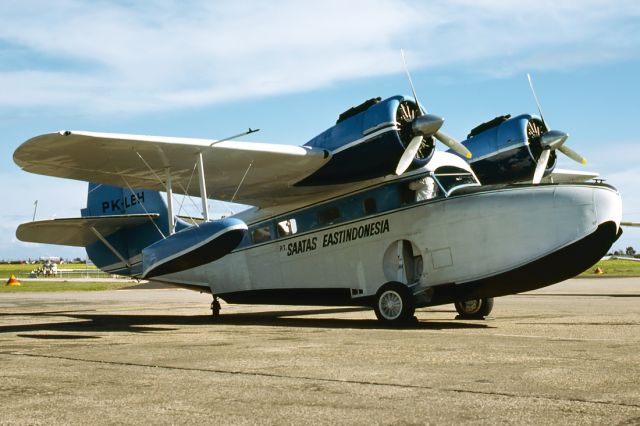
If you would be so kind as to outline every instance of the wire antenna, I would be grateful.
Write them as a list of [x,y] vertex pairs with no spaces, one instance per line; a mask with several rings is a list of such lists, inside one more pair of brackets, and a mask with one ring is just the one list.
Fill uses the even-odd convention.
[[164,239],[166,239],[166,236],[164,234],[153,219],[152,220],[151,214],[146,208],[135,192],[129,184],[124,175],[120,174],[121,177],[127,187],[135,198],[137,202],[143,209],[148,216],[148,217],[151,222],[155,227],[162,237]]
[[248,128],[248,131],[244,132],[225,138],[218,140],[214,141],[208,146],[211,147],[218,143],[235,139],[239,137],[245,136],[260,131],[260,129],[254,129]]

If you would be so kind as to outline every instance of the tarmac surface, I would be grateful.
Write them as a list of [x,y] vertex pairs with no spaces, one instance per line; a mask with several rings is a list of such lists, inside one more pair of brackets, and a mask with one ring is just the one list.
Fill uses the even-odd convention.
[[496,299],[491,321],[458,321],[452,305],[417,310],[418,323],[399,328],[384,327],[376,321],[373,311],[351,308],[291,307],[223,304],[222,317],[216,320],[209,316],[210,296],[180,289],[148,289],[63,293],[0,293],[0,424],[342,424],[585,424],[640,425],[640,278],[622,279],[574,279],[530,293]]

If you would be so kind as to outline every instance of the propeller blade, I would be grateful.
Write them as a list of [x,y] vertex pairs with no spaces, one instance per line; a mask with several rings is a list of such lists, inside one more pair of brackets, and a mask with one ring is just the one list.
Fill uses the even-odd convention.
[[[471,152],[463,145],[451,137],[439,131],[445,120],[440,117],[424,113],[420,106],[415,89],[405,58],[403,49],[401,49],[401,55],[404,66],[413,94],[420,115],[413,120],[412,129],[415,134],[426,136],[433,136],[445,145],[460,155],[470,159],[472,156]],[[401,174],[408,168],[419,149],[422,141],[422,136],[415,136],[410,142],[400,160],[396,170],[396,174]]]
[[417,96],[415,89],[408,67],[406,63],[405,57],[403,49],[400,49],[402,59],[403,63],[411,88],[416,104],[417,108],[418,106],[418,111],[422,111],[420,108]]
[[546,128],[549,129],[549,128],[545,120],[542,112],[541,105],[536,94],[532,81],[531,77],[529,73],[527,73],[527,76],[530,87],[536,103],[538,108],[539,113],[542,121]]
[[418,151],[422,142],[423,136],[416,136],[413,137],[400,159],[395,172],[396,175],[400,175],[404,173],[408,168],[410,166]]
[[542,178],[547,167],[547,165],[550,155],[550,149],[544,149],[541,154],[538,160],[534,174],[532,182],[534,184],[539,184]]
[[[536,183],[536,176],[542,177],[542,173],[546,167],[550,149],[558,150],[573,160],[584,165],[586,164],[586,159],[576,152],[564,145],[569,135],[563,132],[555,130],[549,130],[541,136],[540,143],[542,145],[543,151],[536,167],[536,170],[534,174],[534,183]],[[530,74],[527,72],[527,76],[531,90],[535,100],[543,123],[547,129],[550,129],[544,118],[540,103],[535,92]],[[545,166],[542,170],[542,172],[539,172],[540,164],[542,163],[543,157]]]
[[471,152],[462,144],[451,137],[440,131],[437,131],[433,136],[442,143],[444,144],[457,153],[469,159],[472,157]]
[[563,145],[558,148],[558,150],[573,160],[584,165],[586,164],[587,160],[579,154],[568,147],[564,145]]

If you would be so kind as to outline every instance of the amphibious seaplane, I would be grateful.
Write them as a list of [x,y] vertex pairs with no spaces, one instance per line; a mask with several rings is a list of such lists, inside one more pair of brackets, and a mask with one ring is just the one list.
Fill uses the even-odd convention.
[[[21,224],[16,236],[23,241],[86,247],[89,258],[104,271],[209,292],[213,295],[212,312],[219,315],[218,297],[229,303],[371,306],[381,321],[396,322],[413,318],[415,308],[453,303],[463,318],[480,318],[490,313],[495,297],[531,290],[571,278],[599,260],[620,235],[621,197],[614,187],[600,182],[545,182],[553,173],[555,150],[561,148],[567,135],[547,129],[543,119],[530,115],[498,119],[475,129],[463,145],[441,131],[443,119],[425,112],[413,95],[371,99],[340,114],[336,124],[301,146],[221,140],[195,139],[68,131],[39,135],[25,142],[14,152],[14,161],[25,171],[89,182],[87,204],[79,218],[46,220]],[[233,216],[213,220],[208,213],[209,193],[214,198],[254,206]],[[202,198],[202,218],[187,218],[174,215],[174,193]],[[489,168],[466,161],[473,156],[467,148],[478,151]],[[436,139],[452,149],[451,153],[435,149]]]

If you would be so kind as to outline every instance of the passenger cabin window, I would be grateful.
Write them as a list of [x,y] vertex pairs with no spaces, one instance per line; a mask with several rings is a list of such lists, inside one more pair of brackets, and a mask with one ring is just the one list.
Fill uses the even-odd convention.
[[318,222],[320,226],[332,224],[339,220],[341,216],[340,211],[338,207],[331,207],[318,212]]
[[363,210],[366,215],[375,213],[377,212],[377,208],[376,201],[374,198],[371,197],[366,199],[363,202]]
[[291,218],[278,222],[277,227],[278,237],[282,237],[290,235],[297,233],[297,224],[295,219]]
[[479,184],[471,173],[467,170],[452,166],[444,166],[436,170],[435,176],[442,188],[449,194],[455,189],[466,186],[475,186]]
[[271,238],[270,228],[269,225],[267,225],[257,228],[255,228],[251,233],[251,235],[253,243],[259,243],[267,241]]

